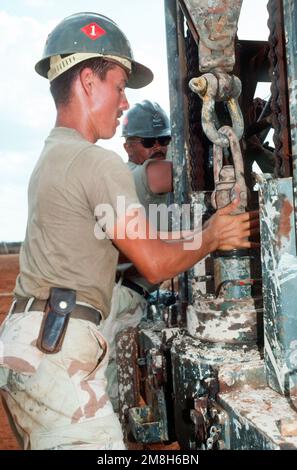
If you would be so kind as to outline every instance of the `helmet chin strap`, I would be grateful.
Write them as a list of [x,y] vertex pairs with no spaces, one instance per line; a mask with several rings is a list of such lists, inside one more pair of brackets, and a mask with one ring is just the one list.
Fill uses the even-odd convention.
[[52,56],[50,59],[50,68],[47,75],[50,82],[69,69],[75,65],[81,62],[91,58],[102,58],[117,63],[121,66],[125,68],[130,75],[132,68],[131,62],[127,59],[121,57],[110,55],[105,55],[97,53],[76,53],[70,55],[63,58],[59,55]]

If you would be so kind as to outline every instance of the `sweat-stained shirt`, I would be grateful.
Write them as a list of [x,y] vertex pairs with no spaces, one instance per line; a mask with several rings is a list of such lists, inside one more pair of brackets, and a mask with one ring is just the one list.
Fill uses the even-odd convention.
[[20,274],[16,280],[15,295],[25,297],[48,298],[51,287],[67,288],[76,290],[78,301],[85,302],[100,310],[104,317],[108,316],[118,257],[118,251],[108,238],[98,240],[95,235],[95,208],[100,204],[110,204],[116,215],[117,209],[117,196],[125,196],[126,207],[131,204],[140,206],[131,173],[119,155],[87,141],[74,129],[59,127],[55,127],[45,141],[44,148],[31,176],[28,193],[28,221],[26,235],[20,254]]

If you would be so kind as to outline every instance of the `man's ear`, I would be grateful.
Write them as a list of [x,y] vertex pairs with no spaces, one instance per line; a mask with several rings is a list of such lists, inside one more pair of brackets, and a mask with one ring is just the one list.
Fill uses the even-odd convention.
[[94,82],[94,73],[91,68],[87,67],[80,72],[80,81],[82,86],[84,90],[87,95],[91,95],[92,93]]
[[131,153],[131,144],[130,146],[129,141],[128,143],[127,141],[123,143],[123,146],[130,160],[131,155],[132,151]]

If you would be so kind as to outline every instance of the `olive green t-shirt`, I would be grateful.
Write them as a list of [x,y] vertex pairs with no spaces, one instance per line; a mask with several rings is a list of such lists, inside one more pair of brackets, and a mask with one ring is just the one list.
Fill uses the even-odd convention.
[[[167,205],[168,197],[168,193],[157,194],[152,192],[148,184],[146,171],[147,167],[153,160],[147,160],[141,165],[137,164],[131,161],[128,161],[127,164],[133,175],[137,195],[141,203],[145,209],[147,218],[149,218],[149,204],[156,204],[158,205],[163,204]],[[161,230],[164,229],[157,224],[157,229]],[[152,219],[150,222],[153,223]]]
[[[154,204],[159,205],[163,204],[167,206],[168,202],[168,193],[157,194],[152,192],[148,184],[146,171],[147,167],[153,160],[147,160],[141,165],[137,164],[131,161],[126,162],[128,167],[132,173],[134,179],[137,195],[141,203],[145,209],[147,218],[149,219],[150,223],[155,225],[158,230],[166,230],[166,228],[162,227],[159,220],[155,221],[150,218],[150,204]],[[129,279],[139,285],[148,292],[153,292],[158,288],[159,284],[152,284],[148,282],[145,278],[139,275],[129,275]]]
[[75,129],[56,127],[51,132],[45,143],[43,150],[30,178],[28,194],[28,219],[26,235],[20,254],[20,274],[16,281],[15,294],[25,297],[33,296],[42,299],[48,298],[50,287],[58,287],[75,289],[77,293],[77,300],[88,303],[101,311],[104,317],[108,316],[118,257],[118,251],[109,238],[99,239],[95,235],[96,216],[95,209],[100,204],[107,204],[111,206],[113,216],[117,213],[117,196],[125,196],[126,206],[133,204],[139,205],[132,176],[127,167],[118,154],[86,141]]

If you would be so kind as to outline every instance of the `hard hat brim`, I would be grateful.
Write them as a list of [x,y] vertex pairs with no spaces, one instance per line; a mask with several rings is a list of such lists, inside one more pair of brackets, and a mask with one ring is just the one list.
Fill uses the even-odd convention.
[[137,62],[133,61],[132,64],[132,71],[127,83],[127,87],[129,88],[136,89],[144,87],[150,84],[153,80],[154,76],[151,70],[145,66]]
[[[151,83],[154,77],[154,76],[151,70],[145,66],[137,62],[133,61],[132,64],[132,70],[127,83],[128,88],[136,89],[144,87]],[[47,79],[47,75],[49,68],[49,58],[44,58],[37,62],[35,66],[35,70],[37,73]]]

